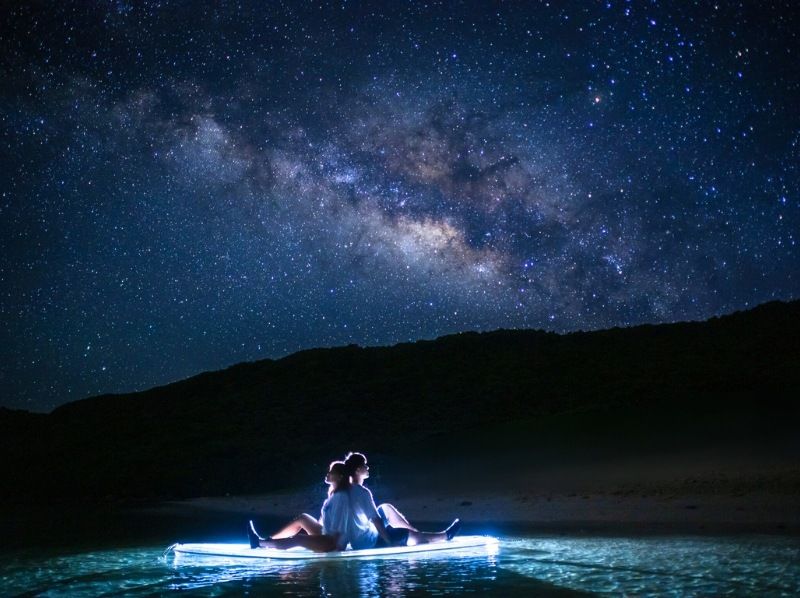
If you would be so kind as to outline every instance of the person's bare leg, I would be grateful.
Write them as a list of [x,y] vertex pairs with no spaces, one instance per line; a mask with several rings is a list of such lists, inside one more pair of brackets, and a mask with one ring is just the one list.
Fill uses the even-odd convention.
[[394,506],[388,503],[383,503],[377,509],[383,513],[389,525],[395,528],[401,528],[408,529],[412,531],[418,531],[415,527],[411,525],[404,515],[397,510]]
[[324,535],[300,535],[287,538],[275,539],[266,539],[259,542],[262,547],[284,550],[299,546],[315,552],[329,552],[336,549],[336,540],[332,536]]
[[421,532],[409,530],[409,535],[408,544],[413,545],[429,543],[435,543],[447,541],[447,536],[444,532],[436,533]]
[[322,525],[314,518],[307,514],[303,513],[283,528],[271,536],[272,539],[283,539],[292,537],[296,535],[301,531],[305,531],[310,536],[318,536],[322,534]]
[[443,542],[451,540],[460,530],[461,524],[459,519],[457,518],[444,531],[436,533],[432,533],[413,531],[409,530],[408,545]]

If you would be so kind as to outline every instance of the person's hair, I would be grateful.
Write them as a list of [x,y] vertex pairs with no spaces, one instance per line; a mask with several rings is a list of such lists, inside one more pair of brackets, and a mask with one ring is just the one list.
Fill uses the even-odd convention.
[[346,455],[344,463],[347,469],[348,473],[347,475],[351,477],[354,476],[357,469],[366,465],[367,461],[366,457],[361,453],[355,452],[351,452]]
[[330,497],[335,493],[341,491],[348,490],[350,486],[349,475],[348,469],[345,463],[341,461],[332,461],[329,467],[329,472],[337,474],[341,476],[340,482],[330,485],[328,495]]

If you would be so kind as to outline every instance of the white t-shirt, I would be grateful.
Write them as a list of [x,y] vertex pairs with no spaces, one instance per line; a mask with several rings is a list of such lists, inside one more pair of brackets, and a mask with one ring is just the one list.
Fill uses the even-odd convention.
[[373,548],[378,540],[379,534],[371,519],[379,517],[371,492],[363,486],[354,484],[350,487],[351,505],[353,509],[349,540],[351,547],[355,550]]
[[345,549],[349,538],[348,529],[352,517],[348,490],[336,492],[324,501],[322,508],[320,520],[323,534],[334,536],[338,533],[337,547],[340,551]]

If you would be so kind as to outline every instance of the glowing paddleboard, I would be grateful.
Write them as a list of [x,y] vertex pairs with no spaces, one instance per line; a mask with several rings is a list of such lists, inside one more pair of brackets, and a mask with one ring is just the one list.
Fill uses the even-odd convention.
[[176,544],[170,548],[177,555],[259,559],[288,559],[297,560],[320,559],[335,559],[384,556],[484,547],[495,550],[498,544],[498,539],[487,536],[457,536],[452,541],[422,544],[410,546],[398,546],[358,550],[350,550],[321,553],[313,552],[304,548],[298,547],[287,550],[280,550],[268,548],[250,548],[249,544],[221,543],[198,543]]

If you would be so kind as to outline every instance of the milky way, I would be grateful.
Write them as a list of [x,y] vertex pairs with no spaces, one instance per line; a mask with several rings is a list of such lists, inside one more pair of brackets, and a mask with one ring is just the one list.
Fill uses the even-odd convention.
[[705,318],[767,301],[800,297],[800,177],[800,22],[791,2],[602,2],[224,3],[64,2],[1,9],[0,297],[1,405],[41,410],[92,394],[137,390],[228,365],[319,346],[388,344],[468,330],[535,328],[564,331]]

